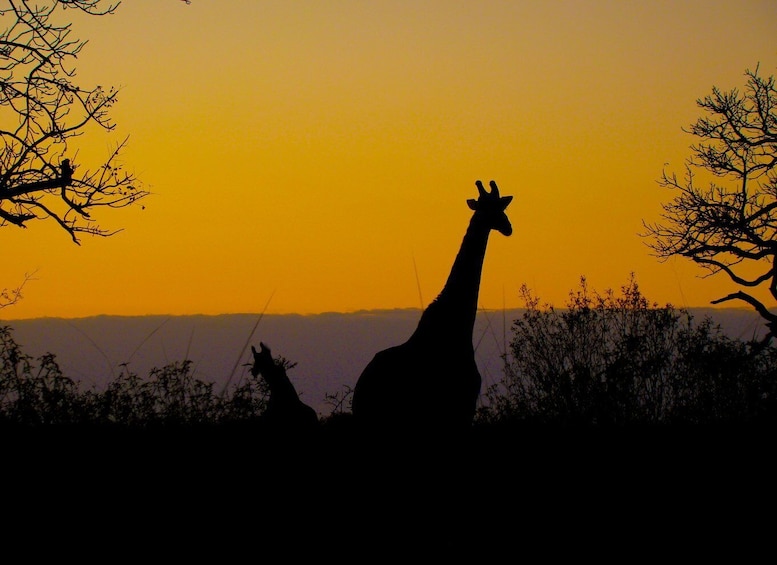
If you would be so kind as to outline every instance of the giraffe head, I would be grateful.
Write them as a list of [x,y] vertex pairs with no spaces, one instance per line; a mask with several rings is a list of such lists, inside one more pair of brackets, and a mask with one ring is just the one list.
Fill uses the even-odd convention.
[[260,373],[267,379],[267,375],[272,373],[272,369],[276,366],[275,362],[272,357],[270,349],[264,343],[260,342],[260,351],[257,351],[253,345],[251,346],[254,362],[251,370],[252,376],[257,377]]
[[513,196],[500,196],[498,188],[494,180],[490,181],[491,192],[486,192],[481,181],[479,179],[476,183],[479,194],[479,199],[467,199],[467,203],[470,208],[485,219],[491,229],[495,229],[500,233],[506,236],[512,235],[512,226],[505,212],[506,208],[512,200]]

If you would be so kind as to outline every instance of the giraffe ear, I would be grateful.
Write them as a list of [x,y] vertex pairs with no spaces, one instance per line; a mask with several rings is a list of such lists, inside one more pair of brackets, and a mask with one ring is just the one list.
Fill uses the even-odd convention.
[[513,199],[513,196],[505,196],[500,198],[500,200],[502,204],[503,209],[507,207]]
[[477,201],[474,199],[468,199],[467,202],[468,205],[471,210],[477,210]]

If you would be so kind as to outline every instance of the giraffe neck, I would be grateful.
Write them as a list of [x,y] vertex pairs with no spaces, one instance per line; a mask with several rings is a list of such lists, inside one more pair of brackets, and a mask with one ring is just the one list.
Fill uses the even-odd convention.
[[440,325],[445,323],[445,334],[465,337],[471,343],[477,309],[482,270],[490,229],[476,212],[472,217],[444,288],[434,301],[424,311],[416,333],[423,331],[430,324]]
[[277,402],[286,403],[296,401],[298,397],[296,390],[287,375],[284,369],[273,364],[273,367],[268,371],[266,379],[270,387],[271,397]]

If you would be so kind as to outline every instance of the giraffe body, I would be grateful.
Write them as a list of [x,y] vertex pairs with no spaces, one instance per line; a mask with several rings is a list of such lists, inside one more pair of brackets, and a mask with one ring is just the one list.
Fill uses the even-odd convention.
[[440,294],[424,311],[416,329],[406,342],[377,353],[363,371],[355,386],[352,409],[355,420],[365,429],[382,433],[460,433],[471,427],[481,386],[481,377],[474,358],[473,334],[483,262],[490,232],[495,229],[504,235],[511,235],[512,228],[504,211],[513,197],[501,197],[493,180],[489,194],[478,180],[479,200],[468,200],[468,204],[474,212],[445,286]]

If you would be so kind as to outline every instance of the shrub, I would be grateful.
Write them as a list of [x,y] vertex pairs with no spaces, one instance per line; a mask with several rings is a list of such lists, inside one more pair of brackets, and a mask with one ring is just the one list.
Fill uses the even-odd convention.
[[524,285],[520,291],[527,309],[514,323],[504,379],[487,390],[485,406],[478,412],[479,421],[527,421],[568,425],[576,424],[609,426],[666,423],[744,423],[761,422],[774,417],[777,391],[777,352],[773,346],[728,339],[708,316],[698,324],[686,310],[650,303],[641,293],[633,275],[617,296],[611,289],[601,295],[588,289],[585,278],[581,279],[580,289],[571,294],[566,308],[558,311],[551,305],[540,306],[539,300]]
[[0,330],[0,422],[8,424],[30,425],[82,423],[91,419],[91,395],[80,393],[76,382],[64,376],[56,362],[54,354],[48,353],[40,357],[36,366],[31,357],[24,353],[13,338],[11,327],[3,326]]
[[[35,360],[23,352],[21,346],[14,340],[11,327],[0,327],[0,423],[28,426],[48,424],[86,424],[132,428],[142,428],[152,426],[185,426],[243,422],[254,420],[266,410],[269,393],[264,381],[251,379],[220,394],[213,392],[214,384],[194,378],[190,360],[172,363],[160,368],[153,368],[145,379],[132,372],[125,363],[119,376],[110,382],[103,392],[81,390],[77,382],[63,375],[54,354],[48,353]],[[290,362],[281,359],[288,366]]]

